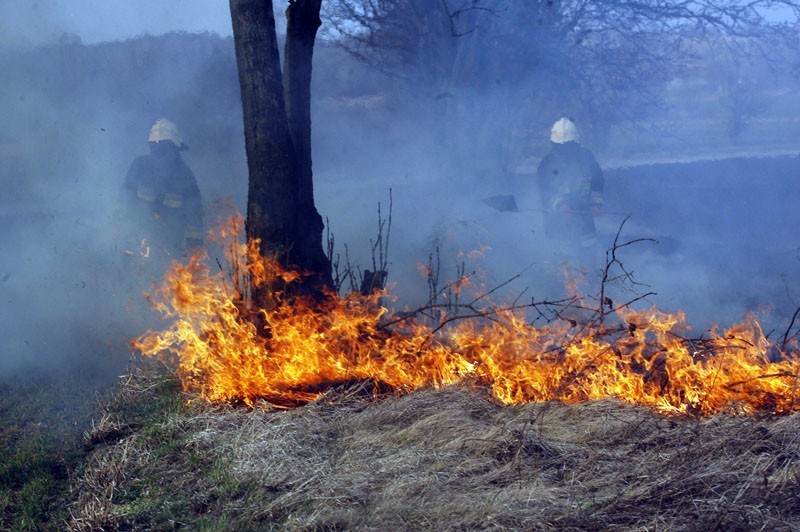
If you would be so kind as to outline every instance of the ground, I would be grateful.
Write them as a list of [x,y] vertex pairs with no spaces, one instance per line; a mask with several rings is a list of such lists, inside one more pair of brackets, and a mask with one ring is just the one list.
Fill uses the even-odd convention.
[[611,400],[579,405],[546,403],[503,408],[489,401],[482,390],[458,386],[397,396],[371,397],[369,385],[335,390],[311,405],[288,411],[217,407],[198,402],[188,405],[181,401],[170,375],[135,373],[121,383],[120,393],[87,438],[92,450],[72,493],[70,526],[75,529],[160,529],[174,526],[208,530],[471,530],[478,529],[511,530],[726,530],[793,529],[800,525],[798,414],[779,418],[740,417],[731,412],[711,419],[671,418]]

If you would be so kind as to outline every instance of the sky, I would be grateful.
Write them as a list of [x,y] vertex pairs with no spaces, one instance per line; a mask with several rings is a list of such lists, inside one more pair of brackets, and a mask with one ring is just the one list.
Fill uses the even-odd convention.
[[173,31],[199,32],[208,31],[223,35],[231,35],[229,3],[225,0],[0,0],[0,47],[27,48],[56,41],[66,35],[76,35],[85,43],[93,43],[130,38],[145,33],[157,35]]

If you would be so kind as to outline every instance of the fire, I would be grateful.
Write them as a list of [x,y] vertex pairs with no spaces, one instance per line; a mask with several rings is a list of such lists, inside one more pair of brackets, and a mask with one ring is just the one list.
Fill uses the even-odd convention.
[[[789,413],[800,409],[797,398],[800,367],[796,343],[784,350],[767,340],[754,316],[723,332],[702,340],[687,340],[684,316],[651,309],[637,312],[627,308],[618,309],[600,325],[583,328],[573,320],[562,319],[537,327],[530,324],[523,309],[488,308],[477,316],[443,316],[437,321],[389,317],[376,295],[332,295],[322,303],[298,297],[289,304],[277,304],[268,309],[254,309],[247,303],[250,281],[268,286],[289,286],[300,277],[294,272],[281,271],[274,262],[258,255],[258,242],[237,243],[236,220],[232,220],[232,229],[221,229],[218,235],[226,242],[230,272],[212,272],[204,255],[196,254],[184,264],[174,263],[153,298],[157,309],[172,322],[163,332],[149,331],[132,343],[141,353],[175,364],[185,390],[213,402],[254,404],[262,400],[274,406],[293,406],[313,401],[336,385],[370,381],[377,388],[401,392],[460,383],[488,390],[496,401],[507,405],[553,400],[575,403],[612,397],[672,414],[712,415],[721,411]],[[276,288],[274,296],[279,303],[283,291]]]

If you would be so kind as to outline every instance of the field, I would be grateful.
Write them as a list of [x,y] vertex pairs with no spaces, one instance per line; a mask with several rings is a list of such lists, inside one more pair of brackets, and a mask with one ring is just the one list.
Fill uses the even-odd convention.
[[790,530],[800,525],[798,416],[756,419],[724,414],[711,419],[665,418],[646,410],[610,400],[581,405],[549,403],[503,408],[486,400],[482,391],[459,386],[401,396],[371,398],[368,386],[335,390],[311,405],[291,411],[214,407],[202,403],[184,404],[169,376],[142,370],[127,377],[86,440],[91,452],[73,486],[69,525],[73,530],[168,529],[175,527],[202,530],[599,530]]
[[[138,361],[129,369],[127,342],[152,322],[131,313],[110,248],[100,246],[104,220],[131,159],[146,150],[145,132],[162,108],[172,110],[192,148],[187,154],[210,208],[226,201],[242,205],[246,175],[231,41],[207,35],[173,35],[93,46],[68,45],[0,58],[8,74],[1,82],[0,106],[14,123],[37,126],[0,131],[0,238],[8,252],[0,260],[0,283],[6,312],[0,330],[5,342],[0,368],[0,530],[185,529],[203,530],[324,529],[744,530],[800,528],[798,417],[743,417],[732,411],[711,419],[669,418],[612,400],[576,405],[545,403],[504,408],[488,400],[486,390],[465,386],[398,395],[373,394],[369,384],[334,389],[309,406],[287,411],[209,405],[183,394],[173,375]],[[663,97],[669,109],[634,126],[618,125],[589,140],[606,172],[606,208],[597,225],[606,244],[627,216],[626,237],[658,240],[626,250],[625,261],[658,294],[647,301],[667,311],[684,310],[700,336],[713,321],[725,326],[765,307],[765,331],[773,340],[784,334],[798,305],[797,181],[800,95],[790,84],[743,93],[750,103],[733,114],[723,87],[674,85]],[[376,204],[394,193],[394,213],[389,279],[399,287],[395,311],[428,295],[417,267],[440,245],[443,279],[451,276],[461,253],[482,249],[486,285],[495,286],[524,271],[511,292],[540,297],[562,294],[563,257],[543,239],[533,171],[547,143],[547,127],[521,127],[508,133],[506,168],[466,183],[431,152],[430,131],[420,131],[414,113],[398,118],[397,101],[386,97],[386,83],[343,61],[340,51],[325,49],[315,107],[315,187],[319,211],[329,219],[339,243],[348,243],[354,264],[368,267]],[[498,194],[514,195],[520,210],[500,213],[482,200]]]

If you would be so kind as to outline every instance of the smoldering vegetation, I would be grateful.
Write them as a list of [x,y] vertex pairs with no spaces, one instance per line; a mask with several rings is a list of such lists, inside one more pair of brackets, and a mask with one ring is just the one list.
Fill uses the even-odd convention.
[[339,389],[303,409],[284,412],[219,408],[196,402],[188,408],[172,401],[155,417],[145,418],[133,405],[156,401],[164,408],[164,390],[174,386],[167,376],[143,372],[131,374],[121,385],[119,394],[84,440],[93,451],[82,474],[73,487],[69,526],[73,530],[162,528],[176,522],[189,528],[223,529],[472,530],[588,530],[699,530],[795,529],[798,525],[798,415],[760,420],[722,415],[710,420],[670,419],[610,400],[580,406],[552,403],[503,408],[487,401],[480,392],[457,386],[368,402],[363,388]]

